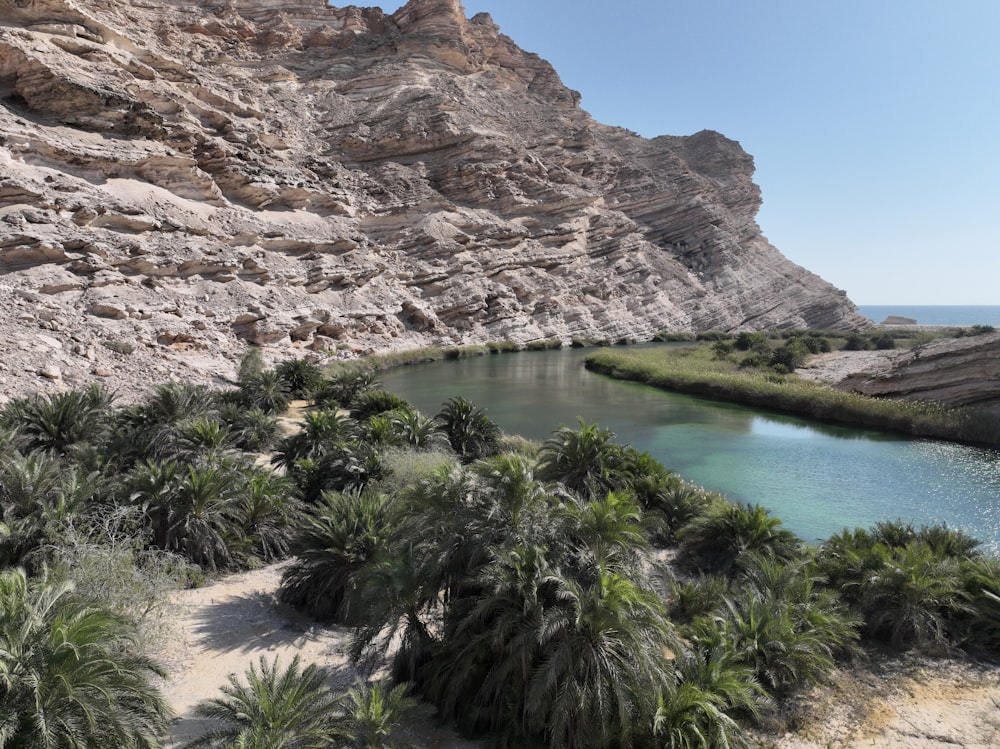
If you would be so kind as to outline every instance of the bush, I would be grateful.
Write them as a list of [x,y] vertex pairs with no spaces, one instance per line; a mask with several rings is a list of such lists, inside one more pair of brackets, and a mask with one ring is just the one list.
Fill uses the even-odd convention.
[[737,335],[734,344],[736,349],[742,351],[749,351],[762,348],[766,346],[767,340],[765,334],[758,332],[742,332]]
[[712,347],[712,351],[715,358],[720,360],[725,359],[733,352],[735,347],[731,341],[725,340],[718,340],[713,343]]
[[724,502],[716,505],[705,515],[697,517],[679,531],[678,535],[682,542],[681,552],[703,568],[732,572],[740,560],[750,553],[769,553],[780,559],[790,559],[798,554],[801,542],[795,534],[782,527],[782,520],[770,514],[763,506]]
[[310,399],[323,381],[322,369],[315,363],[304,358],[284,360],[276,368],[277,377],[283,383],[289,394],[294,399]]
[[869,350],[871,347],[869,340],[864,336],[858,333],[852,333],[847,336],[843,349],[849,351],[860,351]]
[[887,333],[873,335],[871,340],[872,346],[877,350],[892,350],[896,348],[895,338]]
[[412,406],[407,401],[396,394],[380,390],[369,390],[358,395],[352,402],[352,417],[359,421],[392,411],[401,411],[412,410]]

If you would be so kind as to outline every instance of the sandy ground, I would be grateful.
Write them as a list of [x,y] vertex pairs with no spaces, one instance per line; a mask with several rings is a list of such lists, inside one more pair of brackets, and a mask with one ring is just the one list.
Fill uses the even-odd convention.
[[[758,744],[763,749],[997,749],[1000,745],[1000,669],[947,660],[916,660],[901,666],[897,660],[877,660],[840,673],[831,683],[800,698],[781,719],[785,727],[778,734],[760,734]],[[216,696],[231,674],[242,674],[252,662],[277,656],[286,664],[298,653],[304,663],[314,662],[330,670],[332,688],[341,691],[352,685],[357,677],[346,656],[348,633],[344,628],[318,626],[277,601],[276,594],[284,563],[223,578],[199,589],[180,591],[173,598],[179,622],[163,657],[171,673],[165,692],[178,717],[172,730],[176,748],[202,733],[207,725],[193,714],[198,702]],[[428,708],[422,708],[406,726],[400,739],[427,749],[486,749],[486,744],[463,740],[452,732],[436,725]]]
[[[171,674],[164,691],[177,717],[172,729],[173,747],[179,747],[205,732],[208,723],[193,713],[200,702],[217,696],[231,674],[242,676],[251,663],[258,663],[262,656],[270,662],[277,656],[286,665],[298,654],[304,664],[317,663],[330,673],[329,685],[336,692],[346,691],[359,678],[346,656],[349,634],[346,628],[320,626],[277,601],[276,593],[286,562],[228,576],[197,589],[179,591],[173,595],[174,610],[179,620],[161,657]],[[429,708],[421,706],[402,731],[401,740],[428,749],[485,749],[485,745],[463,740],[451,731],[436,725]]]

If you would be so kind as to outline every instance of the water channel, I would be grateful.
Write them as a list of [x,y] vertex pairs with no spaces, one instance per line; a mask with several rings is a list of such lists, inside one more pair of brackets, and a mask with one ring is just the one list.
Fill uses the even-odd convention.
[[402,367],[380,376],[385,388],[404,397],[426,414],[435,414],[448,397],[461,394],[483,408],[505,431],[543,440],[559,425],[575,426],[579,417],[615,431],[619,441],[648,452],[686,479],[724,493],[733,500],[760,503],[782,518],[786,526],[809,541],[822,539],[847,527],[868,526],[880,520],[901,518],[917,525],[941,522],[970,532],[994,552],[1000,551],[1000,452],[933,441],[904,439],[871,431],[826,425],[740,406],[670,393],[593,374],[583,369],[584,350],[567,350],[496,355]]

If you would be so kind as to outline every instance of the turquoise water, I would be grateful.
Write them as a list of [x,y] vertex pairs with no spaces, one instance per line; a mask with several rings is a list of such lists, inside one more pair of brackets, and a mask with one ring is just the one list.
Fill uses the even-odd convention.
[[884,305],[858,305],[858,311],[878,324],[891,315],[906,317],[916,320],[920,325],[951,325],[967,327],[974,325],[991,325],[1000,327],[1000,305],[988,306],[944,306]]
[[621,441],[646,451],[689,480],[724,493],[735,500],[761,503],[783,519],[788,527],[808,540],[823,539],[845,527],[866,526],[880,520],[901,518],[919,525],[940,522],[967,530],[995,550],[1000,549],[1000,452],[931,441],[902,439],[872,431],[813,424],[804,420],[662,391],[593,374],[582,368],[583,351],[568,350],[499,355],[405,367],[383,374],[384,387],[403,396],[424,412],[433,415],[450,395],[463,395],[484,408],[508,432],[544,440],[560,425],[575,425],[579,416],[613,430]]

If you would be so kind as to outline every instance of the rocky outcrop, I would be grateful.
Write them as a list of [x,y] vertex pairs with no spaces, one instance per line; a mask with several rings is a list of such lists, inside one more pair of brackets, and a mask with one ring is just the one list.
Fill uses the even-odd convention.
[[[842,292],[784,258],[762,235],[754,219],[760,204],[751,158],[735,142],[713,132],[651,139],[593,121],[547,62],[520,49],[484,13],[467,20],[459,0],[413,0],[392,15],[375,8],[332,8],[322,0],[18,0],[0,7],[0,286],[0,325],[9,350],[24,352],[2,362],[6,392],[79,384],[100,370],[124,387],[136,371],[151,377],[226,374],[245,342],[266,345],[274,358],[304,351],[341,356],[378,349],[503,339],[648,337],[661,330],[748,329],[775,327],[854,328],[868,325]],[[31,377],[41,356],[54,358],[60,377]]]
[[891,367],[875,373],[856,373],[838,383],[839,388],[871,396],[888,397],[939,402],[954,406],[966,406],[1000,414],[1000,333],[935,340],[906,352],[899,352],[893,357]]

